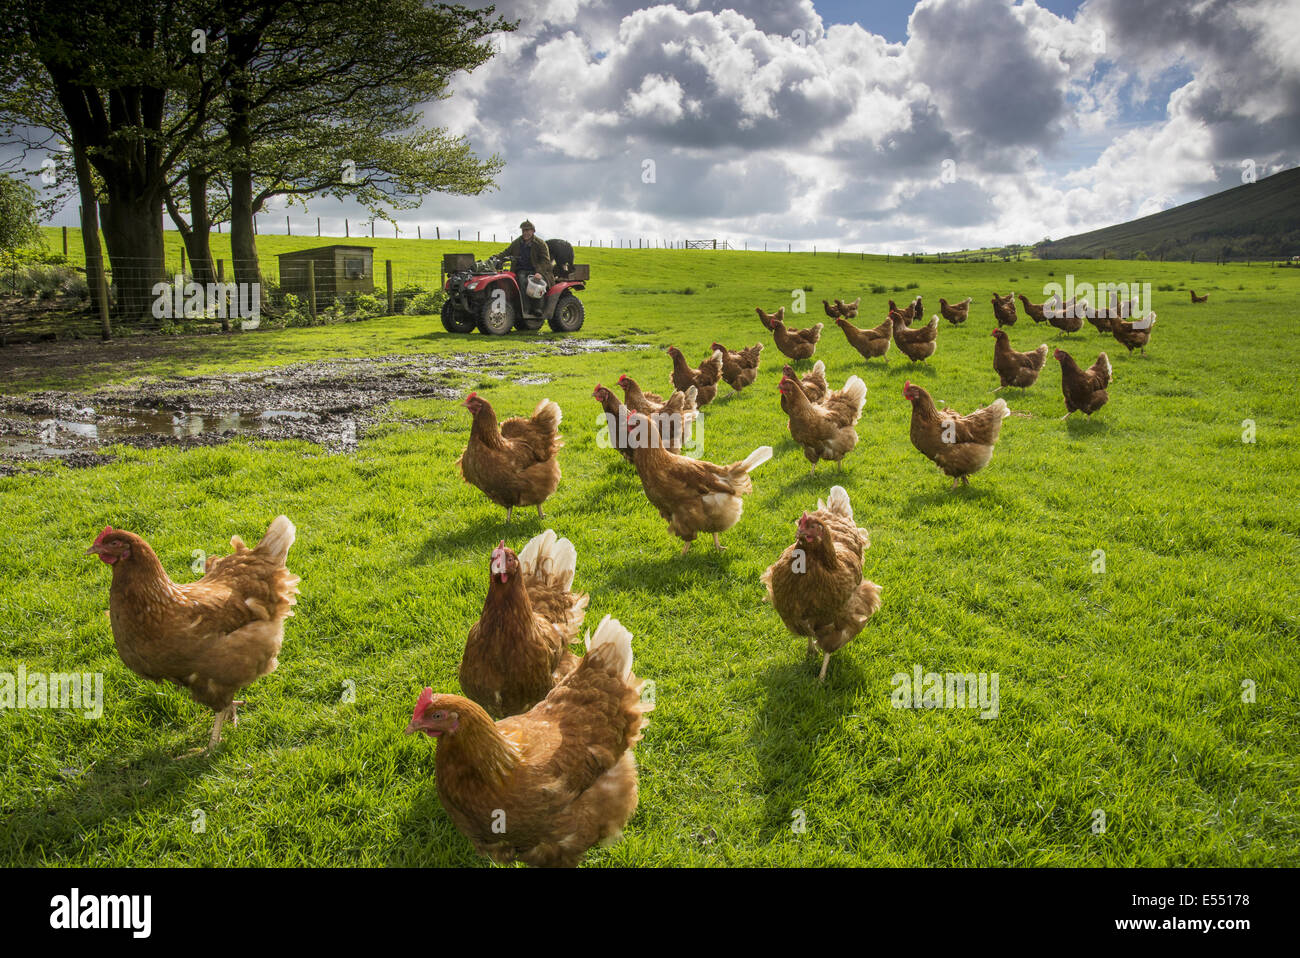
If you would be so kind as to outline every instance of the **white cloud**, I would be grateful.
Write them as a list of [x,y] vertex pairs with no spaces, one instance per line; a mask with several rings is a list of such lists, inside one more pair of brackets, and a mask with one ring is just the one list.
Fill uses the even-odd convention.
[[[1246,155],[1273,168],[1300,149],[1300,19],[1292,15],[1293,0],[1204,0],[1192,6],[1153,0],[1089,0],[1069,19],[1026,0],[920,0],[911,14],[907,43],[890,43],[864,25],[824,26],[811,0],[691,0],[650,6],[630,0],[506,0],[498,9],[521,23],[517,32],[496,38],[497,58],[456,84],[454,97],[428,107],[428,120],[467,134],[480,152],[501,152],[508,161],[497,192],[476,198],[432,197],[423,207],[426,223],[453,216],[509,224],[522,209],[547,217],[546,235],[715,235],[878,250],[938,249],[1064,236],[1155,211],[1204,192]],[[641,163],[656,161],[654,188],[640,182]],[[960,172],[956,183],[938,180],[945,159]]]

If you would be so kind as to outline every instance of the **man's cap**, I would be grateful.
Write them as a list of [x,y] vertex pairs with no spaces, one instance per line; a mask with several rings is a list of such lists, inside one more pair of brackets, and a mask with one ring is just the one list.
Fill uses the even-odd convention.
[[524,220],[520,225],[520,230],[534,230],[535,232],[535,227],[532,222],[528,220]]

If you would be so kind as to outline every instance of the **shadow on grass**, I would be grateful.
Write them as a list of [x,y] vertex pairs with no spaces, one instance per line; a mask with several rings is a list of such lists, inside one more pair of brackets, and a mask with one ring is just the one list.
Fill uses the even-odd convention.
[[789,833],[793,811],[807,802],[819,753],[818,742],[846,721],[865,677],[854,656],[862,652],[851,643],[832,655],[825,683],[817,681],[823,654],[805,654],[806,638],[787,634],[790,645],[789,660],[768,670],[761,678],[768,708],[760,708],[751,740],[762,774],[766,803],[760,827],[760,839],[767,843]]
[[[833,463],[821,461],[815,474],[803,469],[797,476],[786,481],[780,488],[783,495],[806,492],[810,493],[809,501],[814,504],[817,497],[825,499],[831,487],[837,485],[845,486],[847,482],[852,481],[855,475],[853,470],[837,470]],[[812,505],[805,508],[813,509]],[[805,458],[803,463],[808,464]]]
[[548,528],[551,518],[539,519],[535,507],[514,509],[513,520],[507,525],[505,511],[501,509],[471,524],[453,526],[428,538],[412,558],[418,564],[428,564],[446,559],[448,555],[458,553],[467,548],[473,553],[487,553],[503,539],[514,548],[521,549],[529,539]]
[[899,516],[910,517],[950,502],[963,502],[983,506],[996,504],[1010,508],[1012,501],[994,486],[987,483],[977,485],[978,479],[974,477],[969,485],[951,489],[951,480],[940,472],[932,488],[928,485],[912,494],[898,511]]
[[1071,438],[1084,438],[1104,435],[1110,430],[1107,422],[1075,413],[1063,422]]
[[6,796],[1,810],[6,824],[0,844],[0,856],[9,866],[34,866],[51,863],[45,852],[61,855],[85,843],[87,834],[93,834],[101,823],[116,819],[134,819],[149,811],[161,811],[178,820],[189,821],[194,804],[186,798],[217,758],[201,753],[186,755],[183,751],[174,755],[155,748],[127,753],[117,752],[98,758],[89,769],[53,793],[34,788],[26,794]]
[[[620,564],[602,562],[602,569],[612,582],[634,582],[651,587],[660,595],[670,596],[688,591],[699,584],[699,577],[722,580],[729,573],[733,562],[745,563],[749,560],[742,552],[730,547],[720,551],[714,548],[711,535],[702,535],[696,539],[687,555],[681,555],[682,540],[665,532],[661,551],[653,557],[638,556]],[[722,541],[724,547],[728,545],[723,532]]]
[[920,378],[935,378],[938,374],[937,369],[927,361],[915,363],[908,361],[900,363],[891,363],[887,370],[887,374],[894,377],[901,375]]
[[469,839],[460,833],[441,806],[432,773],[435,747],[430,741],[427,759],[427,786],[422,788],[414,801],[403,813],[398,830],[401,837],[398,843],[384,850],[386,863],[393,867],[459,867],[488,866],[492,862],[477,853]]

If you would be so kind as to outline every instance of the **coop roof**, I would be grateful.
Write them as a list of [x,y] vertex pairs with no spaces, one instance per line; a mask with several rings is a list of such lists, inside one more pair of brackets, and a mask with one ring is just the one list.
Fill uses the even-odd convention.
[[278,254],[279,259],[301,257],[313,257],[324,252],[336,250],[361,251],[373,252],[375,247],[369,246],[346,244],[332,244],[324,246],[315,247]]

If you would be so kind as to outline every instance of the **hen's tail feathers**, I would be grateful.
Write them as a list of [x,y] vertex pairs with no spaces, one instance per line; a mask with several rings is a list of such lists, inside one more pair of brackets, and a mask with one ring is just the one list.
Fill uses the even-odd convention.
[[[854,518],[850,498],[845,488],[837,485],[831,488],[826,506],[831,513],[841,516],[851,522]],[[820,500],[818,509],[822,508]]]
[[698,393],[698,389],[694,384],[688,387],[685,395],[688,402],[693,405],[695,404]]
[[1108,384],[1114,380],[1112,367],[1108,356],[1103,352],[1100,353],[1096,364],[1104,373]]
[[[289,550],[296,538],[296,529],[292,522],[284,515],[279,515],[271,524],[266,533],[254,551],[259,552],[278,564],[284,565]],[[239,541],[236,551],[244,545]],[[232,547],[236,544],[236,536],[232,541]]]
[[819,359],[815,363],[812,372],[815,375],[825,376],[825,362]]
[[755,449],[747,458],[740,463],[746,473],[752,472],[756,468],[772,458],[773,450],[771,446],[762,446]]
[[988,409],[1000,411],[1002,420],[1003,419],[1007,418],[1011,412],[1005,400],[1000,398],[990,405]]
[[842,394],[855,405],[856,410],[859,415],[866,397],[867,389],[865,382],[857,375],[853,375],[847,380]]
[[533,422],[550,429],[557,431],[562,419],[562,413],[558,404],[548,399],[542,399],[535,408],[532,417]]
[[880,586],[869,580],[864,580],[858,587],[855,592],[858,608],[858,612],[863,622],[874,614],[880,609],[882,602],[882,590]]
[[589,656],[596,650],[608,645],[613,647],[612,651],[605,654],[613,656],[612,665],[615,672],[625,682],[631,674],[633,659],[631,643],[632,635],[618,620],[606,615],[599,624],[594,635],[589,634],[585,639],[586,652]]
[[519,554],[520,565],[526,575],[548,583],[559,590],[570,591],[576,571],[576,549],[568,538],[558,538],[553,530],[549,529],[532,538]]

